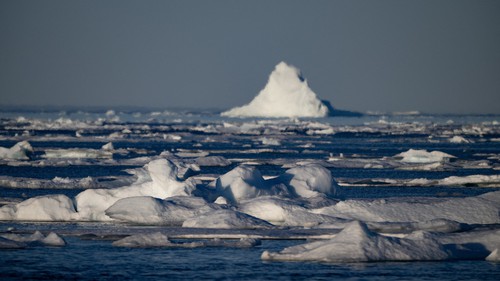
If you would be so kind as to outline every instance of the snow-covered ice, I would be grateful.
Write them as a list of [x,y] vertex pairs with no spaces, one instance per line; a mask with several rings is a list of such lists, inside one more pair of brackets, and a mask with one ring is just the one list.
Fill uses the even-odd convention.
[[65,240],[54,232],[51,232],[45,236],[40,231],[36,231],[30,235],[24,235],[12,233],[8,233],[0,234],[0,248],[24,248],[30,246],[39,246],[37,245],[46,246],[65,246],[66,244]]
[[158,159],[150,162],[142,169],[136,182],[131,185],[113,189],[94,189],[84,191],[76,196],[75,200],[77,209],[82,220],[110,220],[103,212],[120,199],[129,197],[144,196],[149,196],[161,199],[174,196],[185,196],[190,195],[195,188],[195,184],[192,180],[180,181],[177,176],[177,168],[173,163],[165,159]]
[[365,224],[355,221],[346,226],[343,230],[330,240],[318,241],[287,248],[277,253],[266,251],[262,252],[262,259],[268,261],[307,261],[330,262],[357,262],[380,261],[394,261],[443,260],[451,258],[449,254],[444,247],[437,242],[430,234],[421,232],[417,235],[409,236],[405,238],[386,237],[374,232],[370,231]]
[[394,156],[396,158],[402,158],[401,161],[407,163],[430,163],[443,162],[447,161],[452,158],[456,158],[455,156],[439,151],[435,151],[429,152],[425,150],[417,150],[411,149],[401,153]]
[[7,159],[26,160],[30,160],[29,155],[33,153],[33,149],[29,142],[25,141],[23,141],[15,144],[15,145],[10,148],[0,147],[0,159]]
[[222,113],[222,116],[237,117],[323,117],[328,116],[329,112],[328,106],[318,98],[316,94],[310,89],[308,83],[302,76],[300,70],[281,61],[269,76],[269,80],[264,88],[249,104],[239,107],[234,108]]
[[135,234],[113,242],[113,246],[122,247],[138,248],[151,247],[180,248],[189,248],[212,247],[221,247],[244,248],[248,248],[260,245],[260,239],[242,238],[238,240],[231,240],[215,239],[190,242],[173,242],[169,240],[168,236],[160,232],[153,232],[155,233],[139,234]]

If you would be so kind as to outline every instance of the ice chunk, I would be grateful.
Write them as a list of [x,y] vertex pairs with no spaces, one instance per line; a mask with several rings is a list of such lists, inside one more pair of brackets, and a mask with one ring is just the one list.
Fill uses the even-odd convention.
[[168,246],[172,244],[166,235],[160,232],[157,232],[149,234],[140,234],[132,235],[116,241],[112,243],[113,246],[124,247],[164,247]]
[[328,106],[320,100],[317,96],[309,87],[307,82],[302,76],[299,69],[289,65],[284,62],[280,62],[271,74],[267,83],[263,90],[248,104],[241,107],[236,107],[228,111],[222,113],[222,116],[237,117],[323,117],[328,116],[329,112]]
[[102,150],[107,151],[112,151],[114,150],[114,146],[112,142],[109,142],[107,143],[101,147]]
[[269,222],[275,225],[290,226],[297,226],[310,227],[317,226],[321,224],[328,224],[330,228],[343,228],[346,220],[341,219],[325,215],[313,213],[303,206],[296,200],[273,197],[260,197],[240,203],[239,211]]
[[470,141],[461,136],[455,136],[451,138],[450,137],[449,142],[454,143],[470,143]]
[[318,164],[308,164],[296,167],[288,170],[282,175],[279,178],[282,182],[290,188],[290,191],[298,196],[308,198],[317,196],[323,194],[328,196],[332,196],[336,195],[338,187],[329,170]]
[[84,159],[111,159],[113,156],[113,152],[109,150],[83,149],[73,148],[71,149],[49,149],[45,150],[45,154],[41,156],[48,159],[59,158]]
[[268,228],[273,226],[270,223],[243,213],[231,210],[225,209],[210,212],[188,219],[183,223],[182,227],[208,228],[231,229],[231,228],[244,229]]
[[231,161],[222,156],[205,156],[207,157],[202,157],[196,158],[196,164],[198,164],[200,166],[219,166],[223,167],[226,166],[231,165]]
[[0,249],[21,249],[27,247],[27,244],[25,243],[14,241],[0,236]]
[[443,246],[436,241],[430,234],[424,234],[414,237],[403,238],[387,237],[378,234],[369,230],[365,224],[356,221],[350,224],[333,238],[329,240],[313,242],[301,245],[289,247],[279,252],[275,253],[267,251],[263,252],[261,258],[267,261],[307,261],[330,262],[357,262],[380,261],[405,261],[428,260],[444,260],[450,258],[450,256]]
[[83,220],[110,220],[103,212],[120,199],[129,197],[144,196],[149,196],[161,199],[176,196],[189,196],[195,188],[195,184],[192,180],[180,181],[177,177],[177,168],[171,161],[164,159],[158,159],[150,162],[142,169],[142,172],[136,171],[139,176],[137,182],[129,186],[112,189],[96,189],[84,191],[76,196],[76,204],[78,212]]
[[495,262],[500,262],[500,256],[498,248],[495,249],[495,250],[491,252],[491,254],[486,257],[487,262],[488,261]]
[[122,221],[140,224],[155,225],[181,225],[185,220],[213,210],[219,209],[219,205],[207,203],[204,199],[197,197],[191,197],[185,196],[173,197],[163,200],[147,196],[140,197],[131,197],[120,199],[105,211],[106,215],[114,219]]
[[219,177],[215,182],[216,193],[233,203],[236,203],[242,200],[258,197],[258,196],[271,195],[274,193],[270,186],[266,183],[261,174],[255,167],[249,166],[238,166],[229,172]]
[[431,221],[437,219],[443,219],[470,224],[493,224],[500,223],[499,211],[500,205],[493,195],[489,197],[481,195],[474,197],[445,199],[439,200],[435,199],[426,201],[422,200],[414,202],[379,200],[350,200],[342,201],[335,205],[317,209],[312,212],[343,218],[353,219],[370,222],[422,222]]
[[14,205],[6,205],[0,208],[0,220],[12,220],[35,221],[69,221],[75,219],[76,215],[75,208],[71,199],[64,195],[46,195],[31,198]]
[[113,242],[112,246],[123,247],[130,247],[134,248],[141,247],[157,247],[180,248],[188,248],[211,247],[225,247],[248,248],[260,245],[260,240],[256,239],[242,238],[239,240],[228,240],[216,239],[199,241],[189,242],[173,242],[168,239],[168,236],[160,232],[153,233],[139,234],[129,236]]
[[33,245],[56,246],[66,246],[66,241],[54,232],[50,232],[47,236],[36,230],[33,234],[29,235],[23,235],[11,233],[2,234],[0,237],[13,241],[20,243],[23,243],[27,245]]
[[425,150],[417,150],[411,149],[401,153],[394,156],[396,158],[402,158],[400,162],[411,163],[425,163],[446,162],[452,158],[456,158],[455,156],[439,151],[435,151],[429,152]]
[[29,155],[33,153],[33,149],[29,142],[25,141],[23,141],[15,144],[15,145],[10,148],[0,147],[0,159],[6,159],[25,160],[30,160]]

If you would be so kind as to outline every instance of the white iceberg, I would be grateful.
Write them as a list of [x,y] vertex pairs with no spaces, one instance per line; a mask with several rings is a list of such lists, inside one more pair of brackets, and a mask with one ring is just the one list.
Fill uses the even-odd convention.
[[317,95],[310,89],[307,82],[302,76],[300,70],[281,61],[269,76],[269,80],[264,88],[249,104],[239,107],[234,108],[221,114],[222,116],[235,117],[325,117],[329,115],[330,111],[328,105],[318,99]]
[[276,253],[265,251],[262,254],[261,259],[268,261],[306,261],[329,262],[358,262],[381,261],[416,261],[445,260],[450,258],[450,255],[443,246],[434,239],[432,235],[420,231],[418,235],[409,236],[405,238],[387,237],[376,233],[369,230],[365,224],[355,221],[347,226],[333,238],[329,240],[319,241],[290,247]]
[[15,144],[15,145],[10,148],[0,147],[0,159],[6,159],[25,160],[30,160],[29,155],[33,153],[33,149],[29,142],[25,141],[23,141]]

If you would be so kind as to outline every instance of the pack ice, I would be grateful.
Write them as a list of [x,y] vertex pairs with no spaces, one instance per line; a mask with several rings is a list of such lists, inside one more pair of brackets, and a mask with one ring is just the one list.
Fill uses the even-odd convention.
[[304,79],[299,69],[284,62],[281,62],[276,65],[274,70],[270,75],[267,84],[253,100],[248,104],[240,107],[236,107],[222,113],[222,116],[235,117],[325,117],[329,115],[330,111],[328,107],[325,103],[318,99],[317,95],[309,88],[307,80]]

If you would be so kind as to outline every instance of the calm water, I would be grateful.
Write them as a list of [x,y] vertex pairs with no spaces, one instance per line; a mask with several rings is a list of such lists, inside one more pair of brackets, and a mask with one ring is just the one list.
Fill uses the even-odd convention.
[[38,247],[21,250],[2,251],[0,259],[0,276],[2,280],[140,280],[283,280],[330,280],[334,279],[355,280],[500,280],[500,264],[483,261],[419,262],[393,262],[342,264],[300,263],[270,263],[260,261],[260,255],[264,249],[276,251],[304,241],[296,241],[264,240],[261,246],[248,249],[216,248],[181,249],[167,249],[163,248],[135,249],[113,247],[110,241],[83,240],[72,237],[67,237],[68,246],[60,248],[48,248]]

